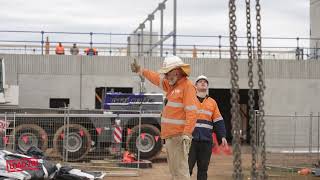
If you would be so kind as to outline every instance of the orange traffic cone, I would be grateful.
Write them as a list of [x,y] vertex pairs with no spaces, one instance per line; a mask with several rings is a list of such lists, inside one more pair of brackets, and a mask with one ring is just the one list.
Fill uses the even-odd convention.
[[123,157],[122,162],[129,163],[136,161],[135,160],[134,156],[127,151],[125,151],[123,155]]
[[304,168],[298,171],[299,176],[300,175],[307,175],[311,173],[311,169],[307,168]]

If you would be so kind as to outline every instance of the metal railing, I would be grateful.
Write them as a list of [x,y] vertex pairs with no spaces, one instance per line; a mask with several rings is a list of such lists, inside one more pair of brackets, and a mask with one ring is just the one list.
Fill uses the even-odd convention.
[[[146,159],[156,155],[162,148],[162,142],[160,136],[160,132],[156,125],[147,124],[142,124],[142,118],[159,118],[159,114],[144,114],[139,111],[132,111],[131,114],[115,114],[110,112],[103,114],[84,114],[78,113],[76,114],[68,109],[60,110],[35,113],[15,113],[14,110],[4,114],[0,114],[1,130],[3,132],[0,140],[3,148],[12,151],[26,152],[30,147],[35,146],[42,150],[46,156],[53,160],[61,160],[69,164],[70,162],[74,166],[79,166],[86,169],[96,169],[103,168],[104,171],[121,170],[130,168],[137,174],[140,167],[140,163],[133,163],[128,162],[128,158],[134,158],[134,162],[140,162],[140,159]],[[87,163],[78,163],[80,162],[89,162]]]
[[[55,47],[60,41],[65,48],[65,54],[69,55],[72,44],[76,43],[80,51],[80,55],[86,55],[84,49],[93,47],[97,49],[99,55],[106,56],[160,56],[161,52],[165,56],[172,54],[176,51],[177,55],[184,57],[211,58],[218,58],[220,59],[229,58],[229,37],[222,35],[188,35],[176,34],[177,39],[176,50],[173,49],[171,43],[163,43],[163,50],[157,42],[160,37],[158,34],[145,32],[143,41],[138,36],[138,34],[116,33],[84,32],[67,32],[33,31],[20,31],[0,30],[0,53],[17,54],[55,54]],[[263,59],[319,59],[320,53],[320,39],[301,37],[262,37]],[[239,58],[247,59],[246,37],[238,36]],[[255,37],[252,37],[253,44],[256,43]],[[256,51],[255,46],[253,46],[253,52]],[[129,42],[127,37],[131,37]]]
[[296,168],[311,167],[319,162],[320,158],[320,113],[311,113],[308,115],[298,115],[296,112],[292,115],[286,115],[288,116],[280,115],[266,115],[265,117],[266,127],[265,125],[266,135],[266,143],[267,159],[267,163],[271,168],[276,167],[286,171],[289,169],[295,171],[294,173],[296,174]]

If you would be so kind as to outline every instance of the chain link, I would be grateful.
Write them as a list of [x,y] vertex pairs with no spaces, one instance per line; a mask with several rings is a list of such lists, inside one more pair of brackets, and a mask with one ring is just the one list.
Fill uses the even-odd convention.
[[249,89],[248,93],[249,99],[249,114],[250,134],[250,142],[252,149],[251,179],[253,180],[257,180],[257,168],[256,164],[257,162],[256,157],[257,153],[256,138],[256,125],[254,117],[254,108],[255,104],[254,97],[254,93],[253,86],[254,88],[253,77],[253,68],[252,47],[252,43],[251,38],[252,40],[251,27],[251,10],[250,6],[251,6],[250,0],[245,0],[246,4],[246,19],[247,37],[248,57],[248,83]]
[[236,14],[235,16],[236,11],[235,0],[229,0],[229,20],[230,40],[230,61],[231,69],[230,67],[231,79],[231,101],[232,109],[231,107],[232,123],[232,129],[233,139],[232,141],[234,157],[233,162],[234,167],[233,178],[237,180],[242,180],[243,178],[241,163],[241,156],[240,135],[240,130],[239,99],[239,87],[238,85],[239,77],[237,73],[238,71],[238,67],[237,63],[238,59],[237,52],[237,47],[236,43],[237,39],[236,30],[237,30],[236,21]]
[[261,12],[260,0],[256,0],[256,16],[257,26],[256,24],[257,32],[257,48],[258,64],[258,82],[259,90],[258,92],[259,96],[259,100],[258,102],[260,114],[258,117],[259,117],[259,121],[258,122],[260,123],[259,128],[260,139],[261,147],[261,166],[262,166],[260,178],[264,180],[268,178],[266,172],[266,154],[265,147],[266,149],[265,138],[265,129],[264,131],[265,126],[264,113],[265,115],[264,108],[264,99],[263,101],[265,85],[264,82],[263,66],[262,57],[262,49],[261,44],[262,46],[261,33],[261,17],[260,10]]

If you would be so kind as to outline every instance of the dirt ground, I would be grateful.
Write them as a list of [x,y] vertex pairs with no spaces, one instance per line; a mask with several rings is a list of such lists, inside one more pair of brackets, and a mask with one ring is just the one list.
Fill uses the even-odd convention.
[[[138,180],[143,179],[148,180],[146,179],[159,180],[168,180],[170,179],[170,175],[166,160],[165,159],[165,154],[161,154],[159,158],[155,159],[152,164],[152,168],[142,169],[140,169],[138,173],[138,177],[107,177],[104,179],[123,180]],[[232,163],[232,156],[219,155],[219,156],[212,157],[208,173],[208,179],[215,179],[220,180],[231,179],[231,175],[233,170]],[[196,166],[194,170],[194,174],[191,179],[196,179]]]
[[[165,159],[166,159],[165,153],[161,153],[159,157],[152,162],[152,168],[138,170],[138,176],[134,177],[132,176],[124,177],[126,176],[118,177],[111,177],[109,176],[105,177],[105,180],[109,179],[116,180],[140,180],[142,179],[147,180],[151,179],[152,180],[170,180],[170,176],[167,164]],[[232,179],[233,167],[233,155],[228,155],[230,156],[222,154],[218,155],[213,155],[209,166],[208,177],[209,180],[225,180]],[[319,180],[319,177],[314,177],[311,175],[307,176],[303,176],[299,175],[295,172],[289,172],[288,170],[278,169],[274,170],[274,169],[270,170],[269,168],[268,173],[269,179],[277,179],[282,180],[286,179],[291,180],[298,180],[303,179],[301,180],[311,179],[311,180],[315,179]],[[250,175],[251,161],[251,156],[250,152],[246,151],[242,153],[242,165],[244,176],[244,180],[249,180],[250,178],[249,173]],[[196,166],[194,172],[191,179],[196,180]],[[126,172],[125,170],[123,176]]]

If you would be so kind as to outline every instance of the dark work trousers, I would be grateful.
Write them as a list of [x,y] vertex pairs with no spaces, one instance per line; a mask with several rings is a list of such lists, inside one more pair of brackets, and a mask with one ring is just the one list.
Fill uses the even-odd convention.
[[208,168],[210,161],[212,150],[212,142],[200,141],[196,141],[192,140],[191,148],[190,148],[188,161],[189,165],[189,171],[191,176],[193,169],[195,165],[196,162],[197,164],[198,169],[197,176],[197,180],[207,180],[207,174]]

